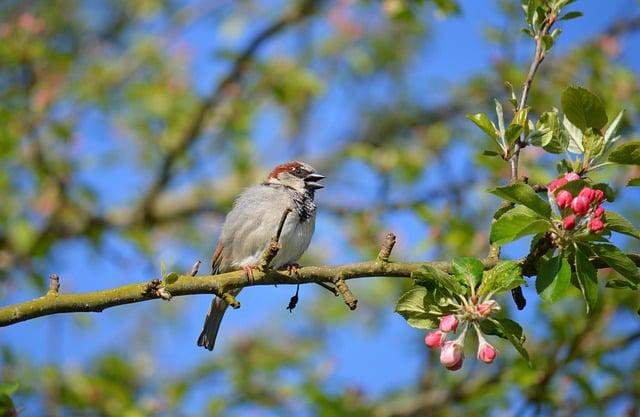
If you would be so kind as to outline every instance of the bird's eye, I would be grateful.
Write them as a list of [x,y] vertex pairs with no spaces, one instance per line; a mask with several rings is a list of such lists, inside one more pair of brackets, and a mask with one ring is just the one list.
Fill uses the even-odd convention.
[[303,173],[303,169],[301,167],[297,167],[293,170],[293,174],[297,176],[301,176]]

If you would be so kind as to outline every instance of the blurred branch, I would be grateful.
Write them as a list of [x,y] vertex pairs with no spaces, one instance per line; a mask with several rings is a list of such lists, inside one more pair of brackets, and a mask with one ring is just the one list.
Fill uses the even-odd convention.
[[[285,271],[254,271],[253,280],[249,282],[244,271],[237,271],[216,275],[194,277],[189,274],[180,275],[174,284],[168,284],[163,287],[172,297],[196,294],[211,294],[222,295],[223,291],[245,287],[284,284],[294,285],[313,283],[332,283],[338,276],[343,280],[370,277],[388,277],[409,278],[413,272],[425,264],[446,272],[451,272],[450,262],[446,261],[418,262],[382,262],[376,260],[365,262],[335,266],[311,266],[298,269],[296,274],[289,274]],[[49,294],[36,299],[0,308],[0,327],[52,314],[75,312],[99,312],[110,307],[140,302],[148,300],[162,298],[157,292],[149,291],[149,282],[123,286],[105,290],[78,294]],[[483,261],[486,269],[491,269],[497,265],[496,259],[488,258]],[[595,267],[603,269],[606,265],[597,258],[592,260]],[[640,254],[627,254],[636,263],[640,267]]]
[[235,60],[227,75],[223,77],[211,94],[200,103],[183,135],[178,139],[177,143],[171,151],[167,153],[161,163],[153,181],[142,200],[141,211],[143,218],[151,216],[154,203],[163,190],[171,180],[175,164],[191,147],[195,143],[202,131],[208,114],[212,111],[221,103],[223,99],[244,76],[250,64],[260,47],[266,42],[290,26],[300,22],[313,13],[321,2],[313,0],[305,0],[291,11],[274,21],[256,35],[242,51]]

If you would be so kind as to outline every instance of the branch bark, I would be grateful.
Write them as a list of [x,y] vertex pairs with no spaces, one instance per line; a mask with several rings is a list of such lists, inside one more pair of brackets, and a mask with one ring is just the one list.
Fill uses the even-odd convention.
[[[288,274],[287,270],[279,271],[270,270],[266,272],[258,270],[254,272],[254,281],[249,283],[243,270],[216,275],[194,277],[189,274],[180,275],[176,282],[163,287],[174,297],[196,294],[212,294],[221,295],[223,290],[228,291],[235,288],[281,284],[295,285],[313,283],[332,283],[338,275],[344,280],[371,277],[386,277],[409,278],[413,272],[425,264],[449,273],[452,271],[449,261],[418,262],[382,262],[376,260],[365,262],[335,266],[309,266],[298,269],[296,274]],[[162,298],[157,292],[149,291],[149,282],[143,282],[100,291],[76,294],[50,293],[39,298],[0,308],[0,328],[39,317],[62,313],[81,312],[99,312],[111,307]],[[488,258],[483,261],[486,269],[491,269],[497,265],[496,259]],[[640,267],[640,254],[627,254],[636,264]],[[603,268],[607,266],[598,259],[591,260],[596,268]]]

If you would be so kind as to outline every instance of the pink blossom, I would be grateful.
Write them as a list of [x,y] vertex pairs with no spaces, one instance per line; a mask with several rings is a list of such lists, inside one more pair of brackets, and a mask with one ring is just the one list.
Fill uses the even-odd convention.
[[490,344],[482,340],[479,345],[478,351],[477,358],[481,361],[488,364],[492,363],[495,359],[497,355],[496,349]]
[[569,207],[573,198],[572,194],[568,191],[566,190],[563,190],[559,191],[556,197],[556,201],[558,205],[559,208],[563,209]]
[[564,177],[565,180],[569,182],[582,179],[581,178],[580,175],[574,172],[568,172]]
[[605,196],[603,191],[598,189],[597,189],[595,190],[594,191],[594,200],[598,203],[602,202],[603,201]]
[[445,343],[441,350],[440,357],[440,362],[446,369],[454,371],[460,369],[462,365],[464,358],[463,346],[459,342],[455,341],[450,341]]
[[484,303],[478,305],[476,308],[479,315],[486,318],[487,317],[491,314],[494,304],[495,306],[495,301],[491,300]]
[[595,210],[594,211],[594,216],[597,217],[602,217],[603,214],[604,216],[605,210],[601,206],[597,206]]
[[457,329],[459,322],[456,316],[451,314],[451,315],[444,316],[440,318],[440,320],[439,329],[444,332],[455,332]]
[[598,233],[604,230],[605,226],[604,222],[598,217],[594,217],[596,218],[591,219],[588,224],[588,227],[591,232]]
[[576,222],[576,216],[574,215],[567,215],[563,220],[563,226],[565,230],[571,230],[575,228]]
[[444,343],[446,337],[446,333],[439,330],[435,330],[437,331],[429,332],[425,337],[425,344],[430,348],[434,348],[441,347]]
[[562,178],[558,179],[557,179],[550,181],[547,187],[547,188],[549,192],[553,192],[557,190],[559,188],[567,184],[568,182],[566,179]]
[[582,196],[577,196],[579,197],[574,198],[571,203],[571,207],[573,211],[576,215],[583,215],[587,213],[589,209],[589,203],[590,203],[588,199]]
[[585,187],[580,191],[579,196],[587,199],[590,204],[594,199],[595,197],[595,190],[592,190],[594,189],[587,187]]

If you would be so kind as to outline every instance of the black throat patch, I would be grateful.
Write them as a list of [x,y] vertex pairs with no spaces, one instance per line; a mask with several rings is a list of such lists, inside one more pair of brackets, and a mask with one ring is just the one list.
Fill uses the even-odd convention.
[[263,185],[284,189],[290,197],[293,205],[292,209],[298,216],[301,222],[307,221],[314,215],[316,208],[314,201],[314,194],[313,190],[305,190],[304,192],[300,192],[291,187],[281,184],[263,183]]

